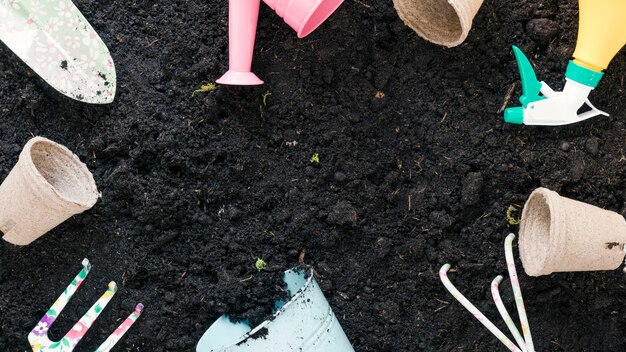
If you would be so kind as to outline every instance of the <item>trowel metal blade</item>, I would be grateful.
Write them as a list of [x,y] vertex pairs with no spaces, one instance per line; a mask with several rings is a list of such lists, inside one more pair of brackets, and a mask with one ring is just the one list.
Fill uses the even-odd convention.
[[108,49],[102,40],[71,0],[44,1],[40,0],[1,0],[0,5],[0,40],[42,78],[56,90],[69,97],[83,102],[95,104],[107,104],[114,100],[116,88],[116,73],[113,61]]

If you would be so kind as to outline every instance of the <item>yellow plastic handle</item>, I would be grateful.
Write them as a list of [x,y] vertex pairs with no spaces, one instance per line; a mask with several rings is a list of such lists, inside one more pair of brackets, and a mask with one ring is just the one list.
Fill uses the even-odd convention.
[[598,72],[606,69],[613,58],[626,43],[626,0],[579,0],[579,29],[576,49],[573,55],[575,63]]

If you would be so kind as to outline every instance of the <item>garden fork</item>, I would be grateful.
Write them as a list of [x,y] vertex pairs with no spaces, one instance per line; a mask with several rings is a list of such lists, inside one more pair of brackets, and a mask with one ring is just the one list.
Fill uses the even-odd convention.
[[[91,264],[87,258],[82,261],[83,268],[30,333],[28,337],[31,346],[34,352],[71,352],[87,332],[103,310],[113,297],[117,290],[117,286],[114,282],[110,282],[107,290],[100,298],[60,341],[54,342],[49,339],[47,335],[50,328],[58,316],[70,300],[91,269]],[[143,309],[143,304],[138,304],[133,312],[107,339],[95,352],[109,352],[140,316]]]
[[517,343],[513,342],[499,329],[462,294],[456,288],[449,279],[447,274],[451,267],[450,263],[443,265],[440,270],[440,278],[446,289],[482,324],[507,347],[510,351],[517,352],[535,352],[535,348],[530,330],[527,316],[520,286],[514,260],[512,245],[515,235],[510,233],[505,240],[505,255],[511,283],[514,296],[522,329],[523,337],[520,333],[503,303],[499,291],[499,286],[503,280],[503,276],[499,275],[492,281],[491,290],[494,301],[499,312],[505,323],[513,335]]

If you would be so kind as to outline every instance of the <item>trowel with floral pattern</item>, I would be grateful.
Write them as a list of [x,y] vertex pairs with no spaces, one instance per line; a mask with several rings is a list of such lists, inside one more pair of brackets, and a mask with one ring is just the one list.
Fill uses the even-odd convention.
[[116,87],[116,73],[113,61],[108,49],[102,40],[71,0],[0,0],[0,40],[42,78],[56,90],[69,97],[86,103],[97,104],[111,103],[114,99]]
[[[51,341],[48,337],[48,332],[51,326],[82,283],[91,269],[91,265],[87,259],[82,262],[83,268],[30,333],[28,339],[34,352],[71,352],[80,341],[90,328],[94,322],[113,297],[117,290],[115,282],[109,283],[107,290],[101,297],[61,340],[57,341]],[[95,352],[106,352],[110,351],[129,329],[139,317],[143,310],[143,304],[138,304],[133,312],[125,320],[98,348]]]

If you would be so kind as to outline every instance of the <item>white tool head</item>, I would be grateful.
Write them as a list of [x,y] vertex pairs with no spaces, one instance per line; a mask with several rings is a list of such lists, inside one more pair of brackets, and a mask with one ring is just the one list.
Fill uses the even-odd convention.
[[[514,51],[521,77],[523,94],[520,98],[522,107],[506,108],[504,118],[506,122],[517,124],[538,125],[547,125],[552,126],[569,124],[582,121],[600,115],[608,116],[608,114],[595,108],[588,99],[589,94],[597,85],[604,73],[596,72],[581,66],[571,60],[566,73],[566,83],[562,92],[555,92],[544,82],[539,82],[529,61],[519,48],[513,46]],[[589,110],[582,112],[578,111],[586,104]]]
[[98,104],[110,103],[114,100],[116,88],[116,73],[114,64],[108,49],[102,40],[71,0],[40,1],[36,0],[7,0],[0,2],[0,40],[43,79],[55,89],[68,97],[87,103]]

